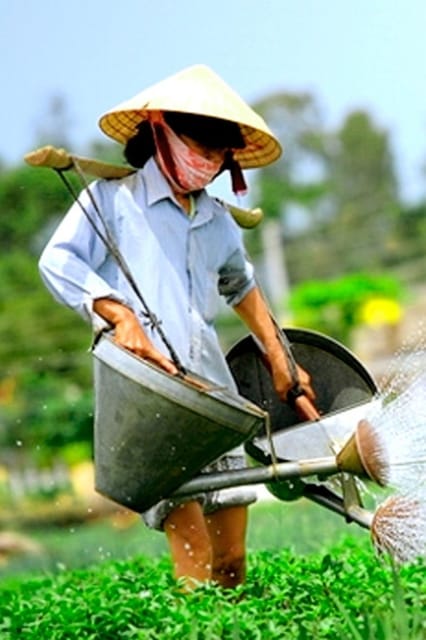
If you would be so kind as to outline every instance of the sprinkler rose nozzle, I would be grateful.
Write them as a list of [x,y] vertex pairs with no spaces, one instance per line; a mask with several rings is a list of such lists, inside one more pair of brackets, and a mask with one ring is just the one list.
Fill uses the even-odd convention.
[[387,463],[383,455],[383,448],[371,424],[363,418],[358,424],[355,431],[337,455],[336,460],[338,466],[341,471],[345,471],[361,477],[369,478],[382,487],[387,485]]

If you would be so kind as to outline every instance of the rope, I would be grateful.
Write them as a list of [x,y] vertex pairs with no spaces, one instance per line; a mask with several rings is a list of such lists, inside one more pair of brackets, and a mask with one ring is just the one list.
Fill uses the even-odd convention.
[[294,405],[296,398],[304,394],[304,392],[300,385],[297,363],[293,354],[292,346],[284,331],[280,326],[274,315],[261,286],[256,277],[255,279],[256,286],[261,295],[275,329],[277,337],[286,356],[292,383],[292,387],[287,394],[287,403],[294,407]]
[[276,452],[275,445],[273,439],[273,434],[271,424],[271,420],[269,412],[266,412],[265,421],[265,431],[267,438],[268,443],[270,450],[271,463],[272,469],[272,473],[275,480],[279,480],[278,465],[278,458]]
[[64,174],[65,170],[59,169],[55,170],[89,222],[95,232],[104,244],[118,265],[122,272],[141,304],[143,309],[143,313],[149,320],[151,327],[157,331],[161,339],[169,352],[171,359],[182,375],[186,375],[186,369],[182,364],[176,352],[167,338],[161,326],[161,322],[148,306],[114,238],[98,205],[87,181],[79,165],[77,160],[73,157],[73,165],[76,172],[89,197],[91,203],[99,219],[102,224],[103,230],[100,229],[86,208],[81,202],[78,195],[72,185]]

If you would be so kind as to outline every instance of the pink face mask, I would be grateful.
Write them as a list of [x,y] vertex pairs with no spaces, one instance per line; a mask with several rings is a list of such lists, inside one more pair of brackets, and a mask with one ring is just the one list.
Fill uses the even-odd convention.
[[186,145],[172,129],[168,126],[160,112],[152,113],[151,119],[154,138],[157,150],[156,158],[162,171],[176,193],[187,193],[203,189],[219,172],[223,165],[223,159],[211,160],[204,157]]

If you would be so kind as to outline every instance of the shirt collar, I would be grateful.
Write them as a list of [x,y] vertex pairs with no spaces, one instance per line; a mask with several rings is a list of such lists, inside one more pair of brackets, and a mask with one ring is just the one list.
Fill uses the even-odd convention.
[[168,182],[160,170],[153,156],[146,163],[144,167],[143,172],[146,177],[145,186],[146,184],[147,204],[150,206],[161,200],[168,198],[175,201],[173,192]]
[[[145,178],[147,204],[150,206],[164,199],[170,199],[177,204],[171,187],[156,163],[153,156],[145,164],[143,171]],[[213,217],[214,201],[210,198],[205,190],[202,190],[194,199],[195,202],[196,214],[192,221],[193,226],[199,226],[207,222]]]

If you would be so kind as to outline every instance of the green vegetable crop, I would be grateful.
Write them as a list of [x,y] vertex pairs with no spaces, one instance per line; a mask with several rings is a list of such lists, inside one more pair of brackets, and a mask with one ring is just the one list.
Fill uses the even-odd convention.
[[426,602],[425,565],[421,562],[398,570],[375,556],[366,537],[361,540],[349,539],[329,548],[328,552],[299,557],[289,550],[253,552],[249,554],[249,570],[247,583],[234,591],[224,592],[212,585],[202,587],[188,595],[182,595],[170,575],[170,563],[166,557],[154,560],[141,557],[132,560],[110,561],[99,565],[35,579],[11,579],[0,587],[0,640],[20,638],[27,640],[158,640],[321,640],[423,640],[426,636],[425,606]]

